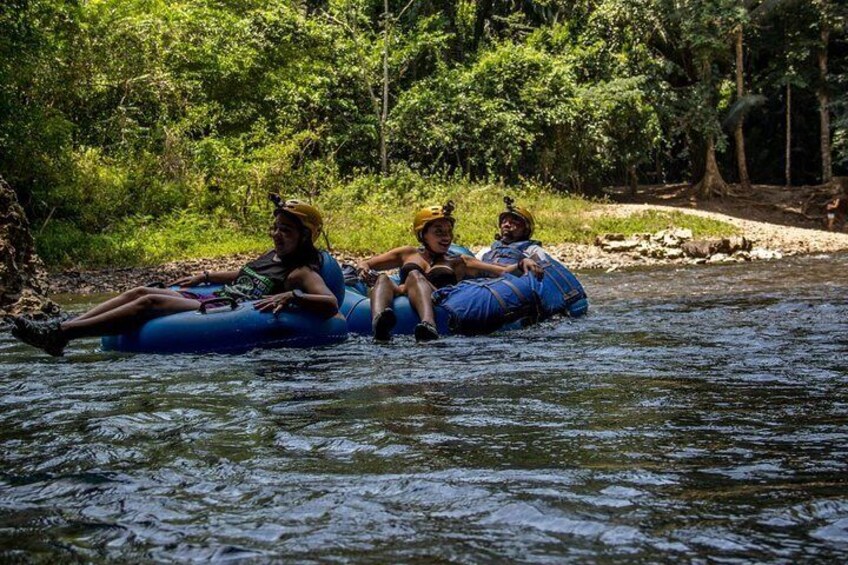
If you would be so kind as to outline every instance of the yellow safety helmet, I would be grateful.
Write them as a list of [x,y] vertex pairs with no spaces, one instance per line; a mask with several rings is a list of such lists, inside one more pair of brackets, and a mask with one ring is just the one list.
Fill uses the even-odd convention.
[[283,201],[279,194],[270,194],[269,198],[275,205],[275,214],[282,213],[296,218],[303,226],[309,230],[313,244],[318,240],[323,228],[323,218],[317,208],[299,200],[293,199]]
[[451,225],[455,225],[455,218],[451,217],[455,206],[453,201],[448,201],[444,206],[430,206],[422,209],[417,212],[414,217],[413,227],[413,231],[418,239],[422,240],[423,232],[429,223],[441,219],[445,219],[450,221]]
[[498,216],[498,226],[502,223],[505,216],[510,215],[516,216],[522,219],[526,223],[528,230],[527,238],[530,237],[535,227],[535,220],[532,214],[528,209],[514,205],[514,200],[508,196],[504,196],[504,202],[507,208]]

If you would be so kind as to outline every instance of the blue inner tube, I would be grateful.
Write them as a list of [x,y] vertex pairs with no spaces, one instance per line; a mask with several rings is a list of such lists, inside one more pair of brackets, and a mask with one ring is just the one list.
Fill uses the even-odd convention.
[[[361,294],[352,288],[347,288],[340,312],[346,319],[349,332],[361,335],[371,335],[372,331],[370,298]],[[407,297],[401,296],[394,299],[392,307],[397,317],[397,323],[391,333],[399,335],[410,335],[414,333],[415,326],[420,322],[420,318],[413,308]],[[443,308],[436,306],[435,311],[437,328],[440,334],[447,335],[451,334],[448,312]]]
[[[134,331],[114,336],[104,336],[101,340],[102,350],[144,353],[241,353],[257,348],[312,347],[334,344],[346,340],[348,331],[344,317],[340,315],[327,319],[293,309],[275,315],[255,310],[251,301],[213,310],[184,312],[151,319]],[[345,297],[344,279],[338,264],[328,253],[324,252],[321,276],[341,305]],[[222,285],[202,285],[191,289],[199,294],[211,294]]]
[[[578,318],[586,313],[588,304],[584,290],[574,275],[560,263],[551,260],[542,262],[545,275],[541,281],[530,275],[467,280],[434,293],[436,324],[440,334],[476,335],[521,328],[553,315],[562,314]],[[362,284],[348,286],[341,308],[351,334],[372,335],[370,300],[363,291]],[[392,307],[398,319],[393,334],[411,334],[420,320],[407,298],[402,296],[394,299]]]
[[[367,295],[369,290],[366,284],[360,280],[353,284],[346,287],[346,291],[339,311],[347,321],[349,331],[354,334],[367,335],[372,335],[370,300]],[[392,333],[399,335],[413,335],[415,326],[421,321],[419,317],[412,307],[407,297],[403,296],[394,299],[392,307],[397,317],[397,323]],[[441,335],[450,335],[448,311],[436,306],[435,311],[437,329]],[[452,244],[449,250],[453,253],[474,256],[468,248],[457,244]],[[395,283],[399,283],[399,278],[397,274],[390,276]]]

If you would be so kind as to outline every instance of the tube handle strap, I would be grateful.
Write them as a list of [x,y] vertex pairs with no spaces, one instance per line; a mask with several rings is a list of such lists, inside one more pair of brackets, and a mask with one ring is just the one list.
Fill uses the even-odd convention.
[[229,305],[231,308],[231,310],[235,310],[238,306],[238,301],[230,297],[226,297],[222,296],[202,301],[199,310],[201,314],[207,314],[207,311],[210,305]]

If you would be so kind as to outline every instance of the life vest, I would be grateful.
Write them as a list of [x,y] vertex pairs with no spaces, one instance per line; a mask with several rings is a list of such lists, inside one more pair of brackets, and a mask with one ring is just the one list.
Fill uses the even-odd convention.
[[487,334],[497,330],[506,324],[524,319],[528,324],[536,321],[540,316],[540,306],[531,281],[526,277],[517,277],[507,275],[496,279],[478,279],[462,281],[456,285],[439,289],[433,293],[434,304],[442,307],[449,313],[449,327],[453,333],[467,335],[478,335]]
[[527,258],[525,251],[530,247],[534,245],[541,245],[540,241],[532,240],[526,240],[507,244],[497,241],[492,244],[491,249],[482,256],[482,261],[487,263],[505,266],[509,266],[517,264],[523,259]]
[[533,273],[526,273],[521,279],[529,279],[532,288],[539,300],[542,316],[546,318],[558,314],[564,314],[573,317],[579,317],[585,314],[588,309],[588,303],[586,293],[579,281],[565,266],[554,260],[542,260],[538,261],[545,274],[541,280],[537,279]]

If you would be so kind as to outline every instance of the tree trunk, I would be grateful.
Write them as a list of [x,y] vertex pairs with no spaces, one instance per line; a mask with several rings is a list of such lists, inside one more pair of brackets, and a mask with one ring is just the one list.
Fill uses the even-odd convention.
[[699,183],[695,186],[695,192],[699,197],[706,198],[710,198],[713,196],[723,196],[727,194],[728,188],[726,183],[722,177],[717,162],[715,152],[715,142],[713,136],[709,135],[707,142],[705,165],[705,172],[703,177]]
[[493,0],[479,0],[476,2],[474,31],[473,40],[473,48],[476,49],[483,37],[485,30],[485,26],[491,17],[493,10]]
[[829,95],[827,86],[828,70],[828,52],[829,30],[823,22],[823,27],[821,31],[821,40],[822,44],[818,53],[818,62],[820,78],[820,85],[818,90],[818,94],[820,118],[820,143],[822,166],[822,184],[828,183],[833,179],[830,134]]
[[636,197],[638,192],[638,178],[635,165],[629,165],[627,171],[628,169],[628,177],[630,188],[630,193],[632,197]]
[[380,116],[380,146],[381,172],[384,177],[388,174],[388,160],[387,156],[386,127],[388,115],[389,95],[389,85],[388,56],[391,24],[390,22],[391,16],[389,12],[389,0],[384,0],[384,29],[383,38],[384,42],[383,49],[383,69],[382,108]]
[[447,21],[446,32],[452,36],[450,43],[451,60],[455,61],[463,61],[463,49],[462,38],[457,23],[457,2],[454,0],[447,0],[438,4],[439,8],[443,13]]
[[[695,187],[695,193],[699,196],[705,198],[709,198],[713,196],[725,196],[728,191],[728,187],[721,174],[716,159],[715,139],[713,133],[708,133],[706,141],[705,166],[704,174],[701,180]],[[705,58],[701,62],[701,80],[712,89],[712,76],[711,61]],[[714,103],[711,96],[710,104]]]
[[[744,133],[743,128],[744,118],[739,120],[734,132],[736,155],[738,170],[739,181],[745,191],[751,191],[751,183],[747,167]],[[736,57],[736,77],[737,99],[741,99],[744,95],[743,50],[743,30],[740,25],[736,33],[735,43]]]
[[792,108],[791,99],[791,84],[787,81],[786,90],[786,123],[785,127],[786,133],[785,158],[785,183],[786,187],[791,187],[791,138],[792,134],[791,125],[791,112]]

